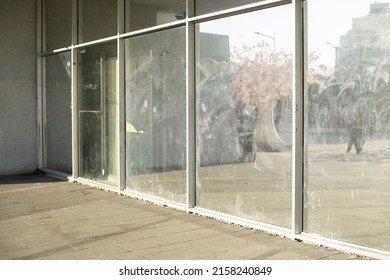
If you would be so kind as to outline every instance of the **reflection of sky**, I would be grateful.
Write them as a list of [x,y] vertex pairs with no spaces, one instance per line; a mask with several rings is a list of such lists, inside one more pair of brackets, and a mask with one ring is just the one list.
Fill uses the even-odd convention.
[[[285,5],[273,8],[213,21],[201,24],[201,32],[229,35],[232,45],[239,45],[243,43],[250,46],[262,41],[268,42],[272,49],[273,40],[267,37],[255,34],[255,32],[259,32],[268,36],[275,37],[275,49],[278,50],[282,49],[286,51],[291,52],[293,48],[294,22],[293,5]],[[345,35],[352,27],[352,19],[365,16],[369,13],[371,3],[376,3],[390,2],[387,0],[308,0],[308,22],[309,52],[316,51],[320,56],[317,62],[320,63],[334,65],[335,57],[335,50],[333,46],[338,47],[340,44],[340,36]]]
[[[265,36],[275,37],[275,49],[278,50],[282,49],[286,51],[291,52],[293,48],[293,8],[291,4],[282,6],[250,13],[213,21],[201,24],[200,31],[210,33],[228,35],[230,36],[230,41],[232,45],[239,45],[243,43],[248,46],[255,45],[260,42],[264,41],[269,44],[271,49],[273,46],[273,40]],[[258,35],[254,32],[259,32],[267,36]]]

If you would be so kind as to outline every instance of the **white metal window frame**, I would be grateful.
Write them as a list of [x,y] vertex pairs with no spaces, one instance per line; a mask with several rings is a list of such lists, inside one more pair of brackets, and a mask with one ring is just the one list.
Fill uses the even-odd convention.
[[[72,45],[60,49],[45,51],[45,0],[37,0],[37,76],[39,168],[51,176],[97,187],[115,192],[122,195],[126,195],[189,212],[214,218],[283,236],[288,238],[333,248],[343,251],[379,259],[390,259],[390,252],[303,232],[304,150],[304,120],[307,115],[304,100],[307,90],[305,81],[307,65],[307,28],[306,8],[307,0],[265,0],[255,3],[198,16],[194,14],[194,0],[187,0],[187,18],[169,23],[125,33],[125,0],[118,0],[118,31],[116,35],[93,41],[82,43],[78,43],[78,0],[72,0]],[[196,206],[196,187],[195,176],[196,172],[195,137],[195,24],[221,18],[279,6],[291,3],[294,15],[294,22],[290,31],[294,33],[295,43],[293,49],[293,114],[292,183],[292,228],[285,228],[200,208]],[[186,146],[187,152],[186,173],[187,197],[186,204],[177,203],[142,193],[126,190],[125,127],[125,52],[124,39],[172,28],[186,26]],[[119,98],[117,107],[118,119],[118,154],[119,178],[118,187],[114,187],[88,179],[79,177],[78,170],[78,161],[77,78],[77,55],[80,48],[96,45],[117,40],[118,67],[117,71],[118,94]],[[72,162],[73,174],[66,174],[45,168],[45,118],[44,113],[46,109],[44,99],[45,88],[44,65],[43,58],[50,55],[71,51],[72,67]]]

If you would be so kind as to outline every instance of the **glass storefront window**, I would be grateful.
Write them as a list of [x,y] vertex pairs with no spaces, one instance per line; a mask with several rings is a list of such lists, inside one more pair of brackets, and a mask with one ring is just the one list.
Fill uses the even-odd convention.
[[118,126],[119,121],[117,113],[118,96],[117,85],[117,44],[114,42],[106,44],[90,47],[79,50],[79,70],[78,97],[79,145],[79,176],[89,179],[100,181],[109,184],[116,185],[118,180],[118,150],[117,146],[118,140]]
[[292,149],[292,117],[291,113],[292,95],[292,52],[293,38],[291,32],[285,32],[290,28],[293,17],[291,5],[287,5],[265,10],[203,23],[197,25],[196,89],[197,109],[196,115],[197,149],[197,206],[241,217],[285,227],[291,227]]
[[305,231],[385,250],[390,250],[390,226],[388,214],[390,210],[390,179],[388,175],[390,155],[389,151],[390,129],[389,123],[390,117],[390,58],[389,54],[390,40],[388,29],[390,22],[390,10],[389,3],[379,3],[369,0],[351,1],[317,0],[308,2],[308,93],[306,97],[307,113],[305,128],[306,146],[306,182],[304,206]]
[[195,0],[195,13],[196,15],[200,15],[215,12],[226,9],[233,8],[247,4],[251,4],[254,3],[263,1],[261,0],[243,0],[239,1],[233,0]]
[[46,0],[45,2],[46,20],[45,24],[46,28],[46,50],[48,51],[61,48],[71,46],[72,22],[72,0]]
[[113,36],[117,34],[117,0],[79,0],[79,12],[80,16],[79,21],[79,42],[82,43],[94,40],[101,39],[105,37]]
[[182,203],[186,202],[186,81],[185,74],[186,70],[185,57],[185,27],[173,29],[126,39],[126,154],[127,188],[131,190]]
[[[298,39],[294,37],[294,6],[276,1],[254,11],[255,7],[244,9],[245,5],[260,3],[264,0],[144,0],[77,0],[77,32],[79,44],[118,35],[118,14],[123,13],[124,21],[119,30],[129,32],[151,28],[133,37],[116,36],[115,42],[79,45],[77,52],[77,104],[78,148],[78,173],[72,170],[71,54],[52,51],[72,44],[72,0],[46,0],[42,3],[45,50],[42,66],[44,168],[69,174],[77,173],[79,177],[118,187],[120,128],[125,134],[125,186],[128,193],[183,204],[187,203],[187,188],[196,195],[194,200],[197,211],[208,210],[228,215],[237,220],[243,219],[292,229],[293,188],[303,188],[303,230],[307,235],[331,238],[380,250],[390,251],[390,226],[387,215],[390,211],[390,178],[387,173],[390,161],[390,57],[390,4],[369,0],[308,0],[303,33],[308,35],[303,42],[308,67],[303,101],[305,105],[303,130],[293,131],[294,46]],[[125,90],[124,103],[125,127],[120,127],[118,80],[118,44],[125,42],[124,64]],[[296,186],[293,180],[293,139],[299,132],[303,133],[302,162],[304,186]],[[187,108],[186,60],[195,57],[195,83],[195,108]],[[195,147],[188,147],[195,155],[195,188],[187,185],[187,143],[192,143],[187,134],[191,135],[195,132]],[[187,3],[194,4],[194,16],[205,15],[181,24],[167,24],[187,18]],[[186,128],[187,109],[195,111],[195,122]],[[207,14],[240,7],[244,8],[221,16]],[[186,49],[186,43],[191,43],[195,34],[195,45]],[[118,10],[118,2],[124,5],[124,10]]]
[[70,52],[60,54],[47,57],[44,58],[46,67],[46,87],[45,96],[46,112],[45,140],[46,168],[65,173],[72,174],[72,141],[71,100],[71,61]]
[[163,24],[176,21],[181,20],[186,18],[186,0],[174,0],[176,1],[168,0],[126,0],[126,31],[128,32]]

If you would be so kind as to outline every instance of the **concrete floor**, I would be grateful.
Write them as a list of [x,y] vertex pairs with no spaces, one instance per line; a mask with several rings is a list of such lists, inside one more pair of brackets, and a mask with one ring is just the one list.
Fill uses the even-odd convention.
[[256,259],[267,260],[338,260],[359,259],[359,257],[326,248],[295,241],[215,220],[156,205],[128,197],[118,195],[86,186],[57,180],[43,175],[0,176],[0,259],[56,259],[67,260],[96,259],[167,260],[176,259],[187,260],[233,259],[248,260]]

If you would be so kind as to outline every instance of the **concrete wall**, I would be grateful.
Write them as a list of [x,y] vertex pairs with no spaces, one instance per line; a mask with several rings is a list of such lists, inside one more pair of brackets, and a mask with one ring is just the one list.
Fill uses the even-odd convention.
[[37,136],[37,111],[36,88],[36,4],[34,0],[1,0],[0,3],[0,175],[33,172],[38,167]]

